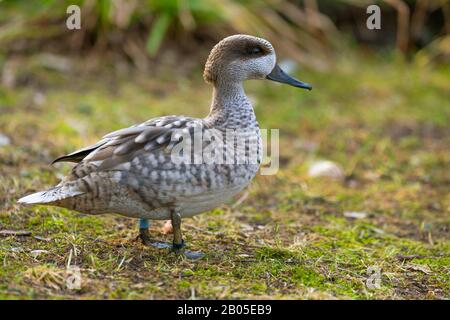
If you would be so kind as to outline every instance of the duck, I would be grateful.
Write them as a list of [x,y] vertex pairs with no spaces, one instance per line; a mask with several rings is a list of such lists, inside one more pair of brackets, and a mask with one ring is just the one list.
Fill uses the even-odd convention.
[[[312,89],[311,85],[296,79],[284,72],[276,62],[276,53],[271,43],[265,39],[250,35],[239,34],[225,37],[213,47],[206,61],[203,76],[206,83],[213,86],[210,113],[204,118],[171,115],[151,119],[139,124],[109,133],[96,143],[55,159],[52,164],[59,162],[72,162],[76,164],[57,186],[19,198],[18,203],[30,205],[52,205],[92,215],[112,213],[139,219],[139,236],[144,244],[165,247],[194,259],[204,256],[201,252],[186,251],[181,229],[182,219],[206,212],[222,204],[248,186],[259,170],[262,152],[261,133],[251,101],[245,93],[243,83],[248,80],[269,80],[308,90]],[[149,230],[150,220],[169,220],[172,226],[173,240],[171,244],[152,241]],[[233,139],[229,139],[230,143],[213,144],[214,139],[220,140],[228,131],[245,136],[246,147],[241,146]],[[214,153],[226,155],[227,161],[217,161],[220,157],[211,156],[214,161],[203,158],[206,148]],[[195,146],[196,139],[189,139],[200,132],[200,142]],[[209,132],[209,143],[204,141]],[[237,159],[239,154],[247,159]]]

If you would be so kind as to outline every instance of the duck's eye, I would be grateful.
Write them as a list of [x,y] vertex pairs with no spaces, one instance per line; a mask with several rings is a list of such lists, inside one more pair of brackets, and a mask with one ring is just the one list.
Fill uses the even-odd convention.
[[256,55],[261,53],[262,51],[263,50],[259,47],[253,47],[249,49],[248,52],[251,55]]

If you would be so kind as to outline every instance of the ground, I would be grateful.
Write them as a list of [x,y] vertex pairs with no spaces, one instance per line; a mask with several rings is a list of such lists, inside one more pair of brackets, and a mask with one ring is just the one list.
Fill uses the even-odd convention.
[[[55,207],[18,205],[16,201],[19,197],[55,184],[71,168],[69,164],[48,165],[52,159],[95,141],[108,132],[161,115],[176,114],[203,116],[208,112],[210,89],[201,79],[201,69],[195,70],[190,77],[178,77],[171,69],[157,77],[138,73],[118,74],[108,70],[98,73],[59,72],[33,61],[20,63],[15,87],[0,89],[0,133],[10,138],[10,144],[0,147],[0,249],[0,298],[87,299],[245,298],[280,299],[449,299],[450,146],[450,69],[446,67],[422,67],[390,57],[365,59],[355,56],[341,60],[332,71],[323,72],[303,70],[294,74],[315,87],[311,92],[262,81],[249,82],[245,87],[253,100],[261,128],[280,128],[280,169],[276,175],[258,176],[247,190],[217,209],[184,221],[183,232],[190,249],[204,251],[205,259],[193,261],[166,251],[143,246],[136,238],[138,232],[135,220],[112,215],[92,216]],[[308,177],[308,167],[318,159],[327,159],[342,166],[345,176],[343,181]],[[80,287],[72,289],[66,282],[77,266],[81,275]],[[159,233],[164,222],[153,222],[151,230],[155,238],[170,241],[170,236]],[[364,213],[354,219],[343,214],[352,211]],[[26,231],[25,235],[5,234],[5,230]]]

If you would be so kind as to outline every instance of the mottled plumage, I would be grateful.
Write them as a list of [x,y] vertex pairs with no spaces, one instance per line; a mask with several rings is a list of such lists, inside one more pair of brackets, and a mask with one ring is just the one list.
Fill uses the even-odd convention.
[[[259,127],[251,104],[244,92],[242,82],[248,79],[266,79],[275,67],[275,53],[270,43],[263,39],[242,35],[235,35],[223,40],[213,48],[206,64],[204,75],[205,80],[214,86],[212,103],[209,115],[202,119],[198,119],[184,116],[168,116],[152,119],[137,125],[107,134],[97,143],[57,159],[53,162],[68,161],[77,163],[69,174],[56,186],[46,191],[36,193],[22,198],[18,202],[34,204],[38,203],[59,206],[90,214],[117,213],[125,216],[146,219],[171,219],[177,223],[173,216],[174,212],[181,217],[191,216],[211,209],[222,203],[246,187],[256,174],[261,159],[262,149]],[[242,163],[178,163],[173,161],[172,152],[181,139],[180,134],[193,134],[197,131],[204,133],[208,130],[224,134],[228,130],[234,130],[244,135],[253,148],[245,147],[244,155],[256,154],[256,160]],[[202,149],[207,147],[209,143],[201,142]],[[224,154],[229,151],[230,146],[225,145]],[[237,149],[243,146],[236,145]]]

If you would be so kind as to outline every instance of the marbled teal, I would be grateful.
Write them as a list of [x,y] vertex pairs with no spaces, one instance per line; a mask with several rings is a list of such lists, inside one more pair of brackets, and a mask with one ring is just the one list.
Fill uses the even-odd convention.
[[[19,199],[18,203],[54,205],[90,214],[116,213],[121,215],[140,219],[140,235],[144,243],[150,243],[148,228],[148,219],[168,219],[172,221],[174,237],[172,247],[179,252],[184,243],[181,233],[181,219],[207,211],[223,203],[248,185],[259,169],[262,151],[260,131],[251,103],[244,91],[243,81],[253,79],[267,79],[311,90],[310,85],[294,79],[284,73],[276,63],[276,55],[273,47],[267,40],[247,35],[234,35],[224,39],[214,46],[207,60],[204,71],[204,80],[213,86],[213,96],[209,114],[203,119],[181,116],[165,116],[107,134],[97,143],[56,159],[54,162],[68,161],[77,163],[69,174],[57,185],[45,191],[34,193]],[[224,133],[231,130],[244,135],[249,147],[244,148],[244,156],[254,155],[254,161],[236,161],[233,153],[233,161],[220,162],[214,161],[192,161],[193,157],[209,145],[205,141],[200,144],[202,150],[190,151],[189,156],[190,161],[174,161],[173,152],[179,142],[186,139],[184,134],[192,135],[198,132],[205,134],[209,130],[215,133]],[[235,143],[223,143],[224,154],[228,154],[233,147],[237,150],[241,147]]]

